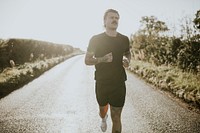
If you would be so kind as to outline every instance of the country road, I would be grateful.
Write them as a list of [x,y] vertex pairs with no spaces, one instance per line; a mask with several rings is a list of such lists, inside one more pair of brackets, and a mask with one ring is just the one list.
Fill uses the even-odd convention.
[[[101,133],[100,126],[100,119],[98,115],[98,106],[95,98],[94,83],[93,66],[86,66],[84,63],[84,56],[80,55],[69,59],[46,72],[38,78],[21,88],[15,91],[6,97],[2,98],[0,101],[0,132],[3,133]],[[122,113],[123,133],[200,133],[200,115],[185,108],[177,102],[160,91],[154,89],[143,81],[139,79],[131,73],[127,72],[128,76],[127,85],[127,94],[125,106]],[[111,119],[109,115],[108,122],[108,129],[106,133],[111,133]]]

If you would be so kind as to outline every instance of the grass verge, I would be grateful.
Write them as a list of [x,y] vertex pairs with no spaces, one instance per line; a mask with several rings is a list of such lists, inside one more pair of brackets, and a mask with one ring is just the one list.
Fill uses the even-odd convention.
[[69,58],[79,54],[80,53],[73,53],[66,56],[62,56],[49,59],[41,60],[33,62],[26,63],[22,65],[17,66],[12,68],[7,68],[3,70],[4,71],[0,73],[0,98],[2,98],[6,96],[13,91],[21,87],[34,79],[38,77],[46,71],[50,69],[56,65],[60,63]]
[[132,60],[130,65],[130,69],[129,70],[133,72],[143,79],[149,83],[162,90],[168,91],[175,95],[177,97],[182,99],[188,103],[189,103],[193,105],[198,108],[200,108],[200,74],[196,75],[186,72],[181,72],[183,71],[175,67],[169,66],[156,66],[150,63],[145,62],[136,60]]

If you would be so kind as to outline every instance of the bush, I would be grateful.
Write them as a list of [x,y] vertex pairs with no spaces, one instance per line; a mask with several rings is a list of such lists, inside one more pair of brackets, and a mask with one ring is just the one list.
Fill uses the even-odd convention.
[[74,50],[75,49],[71,46],[70,45],[58,44],[47,42],[35,40],[27,39],[16,39],[12,38],[14,39],[9,39],[5,41],[0,40],[0,62],[1,66],[0,67],[1,69],[10,66],[9,62],[12,60],[18,65],[24,64],[25,62],[29,62],[37,60],[41,60],[48,59],[54,57],[65,56],[73,52]]

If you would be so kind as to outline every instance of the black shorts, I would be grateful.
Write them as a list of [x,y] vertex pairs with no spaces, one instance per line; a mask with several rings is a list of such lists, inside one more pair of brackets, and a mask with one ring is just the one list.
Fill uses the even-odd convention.
[[124,105],[126,93],[126,89],[125,82],[114,84],[105,84],[97,82],[96,83],[96,98],[99,105],[100,106],[104,106],[108,104],[109,104],[114,107],[123,107]]

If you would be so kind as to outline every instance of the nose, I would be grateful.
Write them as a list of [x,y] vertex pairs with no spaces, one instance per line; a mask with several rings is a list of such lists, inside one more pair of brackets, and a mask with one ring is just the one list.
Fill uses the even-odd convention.
[[118,21],[118,17],[114,17],[114,20],[117,21]]

